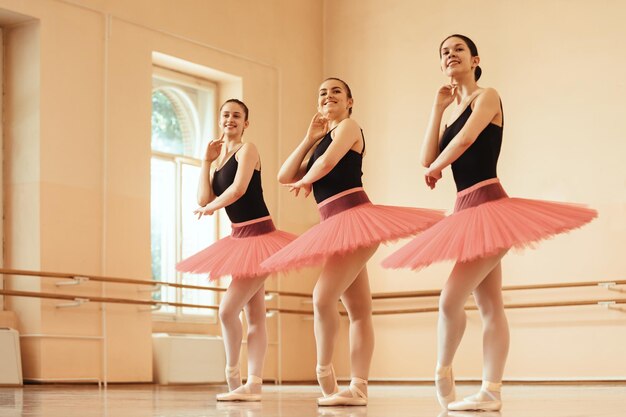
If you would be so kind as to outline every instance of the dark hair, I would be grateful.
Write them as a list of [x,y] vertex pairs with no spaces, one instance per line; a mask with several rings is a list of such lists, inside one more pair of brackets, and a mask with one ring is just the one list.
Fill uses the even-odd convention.
[[[351,90],[347,83],[341,79],[333,77],[330,77],[326,79],[325,78],[324,82],[331,80],[335,80],[338,81],[343,84],[346,90],[347,97],[350,99],[354,98],[353,97],[351,91]],[[350,107],[349,110],[349,115],[353,114],[352,113],[352,107]]]
[[[439,49],[439,54],[441,59],[442,54],[441,50],[444,43],[449,39],[455,37],[459,38],[465,42],[468,47],[470,51],[471,56],[474,57],[478,56],[478,52],[476,44],[468,37],[464,35],[458,34],[454,34],[445,38],[441,43]],[[475,81],[478,81],[482,74],[482,70],[480,66],[476,66],[474,76],[475,74]]]
[[249,114],[249,110],[245,103],[240,100],[236,99],[232,98],[234,99],[230,99],[226,100],[220,107],[219,109],[220,113],[222,109],[227,103],[235,103],[239,105],[243,108],[245,119],[247,122]]

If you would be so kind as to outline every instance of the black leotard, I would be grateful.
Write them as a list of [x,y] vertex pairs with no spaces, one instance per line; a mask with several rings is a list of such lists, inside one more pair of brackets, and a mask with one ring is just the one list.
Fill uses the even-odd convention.
[[[502,143],[503,127],[490,123],[478,136],[475,141],[457,160],[452,163],[453,175],[458,192],[477,183],[488,179],[497,177],[496,167]],[[449,126],[444,131],[439,146],[441,151],[443,151],[464,126],[472,113],[471,102],[461,115]]]
[[[360,153],[351,149],[344,155],[330,172],[312,184],[313,192],[316,202],[319,203],[343,191],[354,188],[362,187],[362,166],[363,154],[365,150],[365,142],[363,137],[364,145],[363,151]],[[332,142],[331,129],[324,137],[317,146],[307,165],[307,171],[310,170],[315,161],[324,154]]]
[[[264,201],[261,180],[261,175],[260,170],[255,169],[252,176],[245,193],[236,201],[225,208],[227,214],[231,222],[235,223],[239,223],[263,217],[269,216],[269,212]],[[212,184],[213,192],[218,196],[222,194],[234,181],[238,166],[238,162],[235,156],[238,151],[219,169],[214,172]]]

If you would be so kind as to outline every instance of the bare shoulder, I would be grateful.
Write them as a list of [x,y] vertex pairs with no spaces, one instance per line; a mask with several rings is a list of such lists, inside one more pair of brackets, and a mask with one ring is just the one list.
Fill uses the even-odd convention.
[[258,150],[254,143],[250,142],[245,142],[237,152],[235,156],[239,158],[236,159],[239,161],[246,159],[253,159],[251,158],[257,159],[259,155]]
[[499,112],[500,106],[500,97],[497,91],[493,88],[483,88],[481,92],[477,94],[476,99],[472,101],[471,106],[473,111],[480,111],[482,110],[490,112]]
[[477,99],[486,102],[492,102],[494,101],[499,102],[500,98],[499,94],[495,88],[489,87],[487,88],[483,88],[482,92],[478,94]]
[[337,134],[347,134],[349,137],[356,133],[359,133],[361,129],[360,125],[354,120],[350,118],[346,118],[340,122],[337,126],[336,131],[337,129]]
[[240,148],[242,152],[257,152],[258,154],[258,150],[255,144],[251,142],[246,142],[242,144],[241,148]]

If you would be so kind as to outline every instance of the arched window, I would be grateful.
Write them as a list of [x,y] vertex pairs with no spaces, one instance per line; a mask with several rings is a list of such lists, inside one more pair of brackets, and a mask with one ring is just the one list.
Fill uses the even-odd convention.
[[[215,135],[216,95],[216,85],[207,81],[157,68],[153,80],[151,128],[151,247],[153,280],[198,285],[207,285],[206,275],[182,274],[175,270],[176,263],[207,246],[220,237],[220,231],[225,228],[219,222],[228,219],[221,213],[197,220],[192,213],[196,206],[196,194],[201,162],[200,156],[209,139]],[[153,294],[153,298],[159,301],[198,304],[216,304],[215,292],[198,290],[183,290],[165,286]],[[161,316],[214,317],[214,310],[179,308],[166,306],[157,311]]]

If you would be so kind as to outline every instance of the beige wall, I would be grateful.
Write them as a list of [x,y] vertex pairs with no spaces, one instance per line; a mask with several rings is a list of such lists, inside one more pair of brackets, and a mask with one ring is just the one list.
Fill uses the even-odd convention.
[[[444,172],[444,180],[432,193],[423,184],[418,152],[436,89],[446,81],[439,70],[438,47],[445,36],[456,32],[468,35],[478,44],[483,72],[479,85],[495,87],[502,97],[506,122],[498,175],[511,196],[586,203],[598,209],[601,217],[586,228],[541,244],[537,250],[510,254],[503,260],[505,285],[571,281],[623,279],[626,266],[623,254],[626,247],[626,174],[622,161],[626,148],[620,123],[626,110],[623,102],[626,86],[620,77],[626,56],[615,48],[626,35],[622,17],[626,12],[626,5],[619,1],[479,1],[343,1],[324,1],[324,76],[340,76],[350,83],[355,97],[354,117],[364,128],[369,150],[364,165],[366,187],[374,202],[452,208],[455,194],[451,171]],[[624,314],[599,307],[563,308],[509,311],[513,339],[506,378],[626,378],[626,364],[622,355]],[[431,379],[436,355],[435,314],[375,317],[377,344],[372,371],[372,378]],[[380,260],[400,245],[379,249],[369,267],[374,292],[441,288],[452,265],[437,265],[418,273],[386,271],[377,266]],[[471,312],[465,339],[455,364],[459,377],[480,378],[480,319]],[[552,299],[611,298],[618,294],[604,290],[586,289],[548,292],[506,293],[506,302]],[[382,307],[436,305],[436,299],[377,304]],[[348,370],[344,365],[339,372],[347,376]]]

